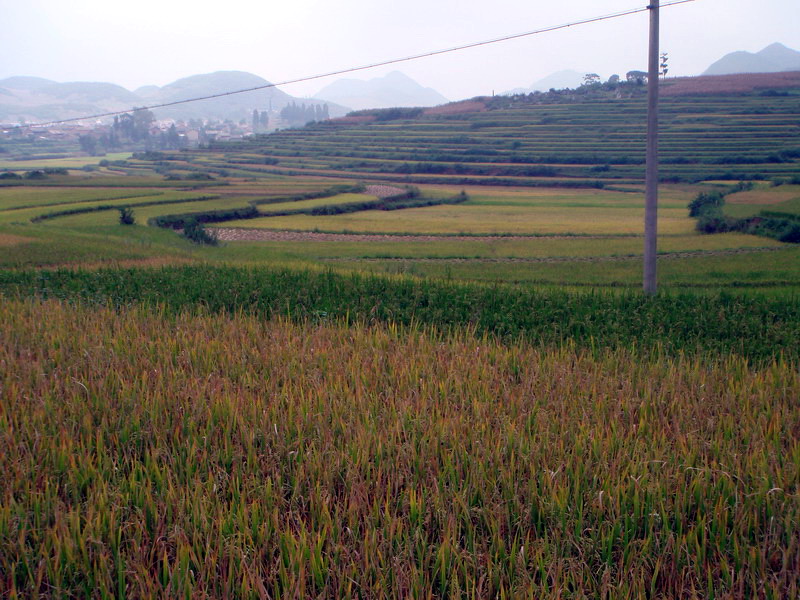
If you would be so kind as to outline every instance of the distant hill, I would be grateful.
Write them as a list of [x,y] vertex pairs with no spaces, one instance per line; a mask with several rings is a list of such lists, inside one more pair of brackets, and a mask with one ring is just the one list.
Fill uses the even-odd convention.
[[[17,76],[0,80],[0,121],[8,122],[64,119],[97,113],[176,101],[266,85],[269,81],[250,73],[238,71],[222,71],[214,73],[190,76],[161,87],[151,85],[138,88],[134,93],[116,84],[97,82],[76,82],[60,83],[41,78]],[[260,90],[154,110],[158,118],[188,119],[195,118],[240,120],[250,118],[254,109],[267,110],[271,107],[277,111],[291,102],[319,105],[324,101],[295,98],[275,88]],[[328,102],[330,116],[336,117],[348,113],[348,108]]]
[[57,83],[54,81],[37,77],[19,76],[15,76],[0,80],[0,87],[31,91],[39,89],[45,86],[51,85]]
[[525,94],[537,91],[544,92],[554,89],[572,89],[578,87],[583,84],[585,74],[574,70],[563,70],[552,74],[533,83],[527,88],[516,88],[504,93],[504,95]]
[[72,102],[106,102],[110,101],[133,104],[140,102],[141,98],[121,86],[109,83],[93,82],[72,82],[68,83],[53,83],[36,88],[36,93],[47,95],[60,100],[68,100]]
[[731,53],[714,63],[705,71],[702,75],[718,75],[748,73],[771,73],[789,71],[800,71],[800,52],[791,49],[779,43],[775,43],[757,53],[741,51]]
[[[208,118],[237,120],[250,117],[253,109],[267,110],[272,102],[273,109],[280,109],[294,99],[276,88],[260,90],[160,109],[155,111],[160,118]],[[213,95],[230,91],[268,85],[268,81],[251,73],[236,71],[221,71],[208,74],[195,75],[178,80],[155,90],[150,87],[147,98],[148,104],[154,104],[172,102],[194,97]]]
[[411,78],[397,70],[383,77],[374,78],[369,80],[347,79],[340,79],[330,84],[318,92],[314,97],[318,100],[325,100],[348,106],[356,110],[375,108],[410,107],[424,107],[435,106],[449,101],[433,88],[425,88]]
[[151,97],[158,94],[160,88],[155,85],[146,85],[138,88],[133,92],[141,98],[146,98]]

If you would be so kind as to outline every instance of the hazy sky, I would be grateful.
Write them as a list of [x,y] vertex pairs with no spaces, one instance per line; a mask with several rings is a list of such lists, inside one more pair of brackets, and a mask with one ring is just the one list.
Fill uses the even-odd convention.
[[[481,0],[340,0],[336,2],[317,0],[225,0],[139,0],[132,2],[101,0],[0,0],[4,34],[0,38],[0,77],[31,75],[62,81],[110,81],[132,89],[148,84],[163,85],[184,76],[221,70],[246,70],[272,81],[280,81],[564,23],[646,5],[648,0]],[[558,70],[570,69],[607,75],[646,68],[647,14],[641,14],[352,75],[366,79],[397,69],[454,100],[525,86]],[[670,54],[670,75],[695,75],[728,52],[739,50],[757,51],[776,41],[800,50],[800,0],[700,0],[662,10],[662,50]],[[282,88],[295,96],[311,95],[334,79],[328,79]]]

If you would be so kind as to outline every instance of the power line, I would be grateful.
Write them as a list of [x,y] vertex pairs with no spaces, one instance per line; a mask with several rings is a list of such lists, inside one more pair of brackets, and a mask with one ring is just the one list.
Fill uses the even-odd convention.
[[[387,60],[356,67],[352,67],[320,74],[242,89],[141,107],[135,107],[127,110],[107,112],[40,123],[21,125],[16,125],[15,128],[29,127],[46,127],[54,125],[92,119],[114,116],[142,110],[150,110],[255,91],[309,81],[366,70],[370,69],[474,48],[508,41],[574,27],[618,18],[644,12],[650,9],[650,5],[637,8],[585,19],[568,23],[466,44],[449,48],[431,51],[404,57]],[[664,8],[689,3],[697,0],[674,0],[661,5]]]

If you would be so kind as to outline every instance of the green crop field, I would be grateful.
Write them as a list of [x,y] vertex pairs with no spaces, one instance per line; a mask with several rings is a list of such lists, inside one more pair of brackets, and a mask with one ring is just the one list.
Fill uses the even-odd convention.
[[163,193],[159,191],[134,189],[90,189],[69,187],[65,186],[43,188],[29,186],[21,187],[0,187],[0,211],[8,211],[16,209],[88,202],[121,198],[133,198]]
[[[640,97],[581,99],[541,104],[499,98],[477,113],[325,124],[146,160],[140,157],[106,169],[0,179],[0,598],[419,598],[604,598],[779,599],[800,597],[800,244],[790,243],[799,214],[797,96],[781,95],[665,97],[658,251],[659,295],[642,295],[643,211]],[[219,237],[194,244],[201,226]],[[119,222],[123,207],[132,209],[135,225]],[[725,233],[701,233],[710,220]],[[771,218],[782,230],[757,228]]]
[[[371,211],[341,215],[325,216],[298,215],[250,220],[244,223],[234,222],[230,224],[277,229],[367,233],[454,234],[585,234],[589,235],[608,234],[635,234],[642,231],[643,209],[595,208],[558,208],[542,207],[535,210],[504,206],[479,206],[459,205],[429,207],[405,210],[399,215],[383,211]],[[659,210],[661,231],[665,234],[678,234],[692,232],[694,224],[686,218],[686,210],[682,208]]]
[[0,159],[0,169],[17,170],[23,170],[49,168],[57,168],[78,169],[87,165],[96,165],[101,161],[115,161],[129,159],[132,153],[126,152],[111,153],[101,157],[85,156],[87,157],[68,157],[56,159],[50,159],[8,160]]
[[726,198],[725,213],[738,218],[754,216],[763,210],[776,211],[800,215],[800,185],[787,185],[776,187],[763,187],[750,191],[739,192]]

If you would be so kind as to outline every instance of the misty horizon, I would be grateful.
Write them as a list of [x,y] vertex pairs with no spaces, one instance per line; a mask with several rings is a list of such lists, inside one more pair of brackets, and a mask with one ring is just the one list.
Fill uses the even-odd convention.
[[[531,6],[518,0],[503,0],[488,12],[482,4],[450,0],[432,5],[413,0],[398,11],[380,2],[366,6],[347,0],[333,6],[310,0],[289,6],[255,7],[238,0],[228,2],[224,14],[211,2],[167,4],[144,0],[135,12],[94,0],[78,0],[68,6],[49,0],[9,5],[4,12],[9,27],[0,44],[4,55],[11,58],[0,65],[0,79],[15,76],[35,76],[62,82],[112,82],[131,91],[147,86],[163,86],[190,75],[220,71],[245,71],[278,82],[573,21],[641,6],[631,0],[611,0],[600,9],[596,3],[583,0],[560,6]],[[555,72],[570,69],[607,75],[644,67],[646,60],[647,15],[641,14],[404,64],[401,70],[424,87],[431,87],[449,99],[461,99],[526,86]],[[756,52],[775,42],[797,47],[796,25],[800,10],[795,1],[775,0],[759,7],[759,27],[752,27],[751,5],[740,0],[700,0],[662,10],[662,49],[671,55],[671,75],[696,75],[725,54],[740,50]],[[311,97],[337,78],[288,85],[282,90],[296,97]],[[397,64],[359,74],[365,81],[398,69]]]

